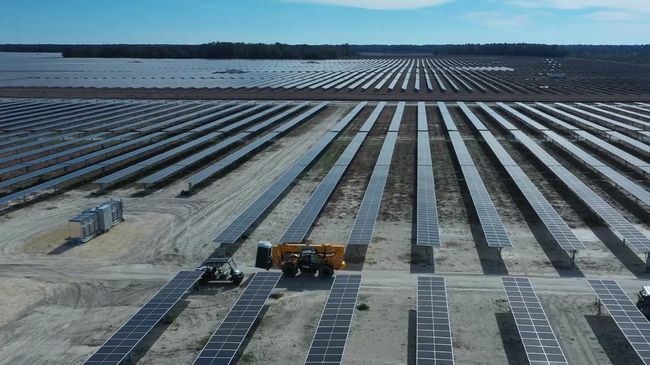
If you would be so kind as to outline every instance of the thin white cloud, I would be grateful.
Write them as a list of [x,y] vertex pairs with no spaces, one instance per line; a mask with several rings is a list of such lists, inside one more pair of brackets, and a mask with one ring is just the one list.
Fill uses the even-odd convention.
[[507,14],[496,11],[478,11],[476,12],[470,12],[463,15],[463,18],[480,24],[487,27],[522,27],[528,25],[530,22],[530,16],[523,14]]
[[540,8],[549,8],[567,10],[602,9],[605,9],[632,12],[646,12],[650,13],[650,1],[646,0],[509,0],[508,2],[518,6]]
[[613,22],[622,22],[640,20],[641,18],[638,14],[622,11],[598,11],[586,15],[586,18],[598,21]]
[[402,10],[417,9],[436,6],[451,2],[452,0],[284,0],[284,1],[304,3],[322,4],[369,9],[380,10]]

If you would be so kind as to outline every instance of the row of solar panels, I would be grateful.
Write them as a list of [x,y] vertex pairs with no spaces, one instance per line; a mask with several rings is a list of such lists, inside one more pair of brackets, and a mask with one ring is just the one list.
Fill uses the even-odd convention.
[[[519,335],[528,360],[531,365],[569,364],[529,278],[522,277],[503,277],[502,282]],[[454,363],[453,348],[446,287],[444,277],[418,277],[417,300],[417,337],[416,364],[427,364],[450,365]],[[600,304],[604,305],[627,340],[644,364],[650,364],[650,323],[615,281],[611,280],[587,280],[597,296]]]
[[440,232],[438,218],[433,169],[433,162],[431,154],[430,138],[428,128],[428,121],[425,103],[420,101],[417,106],[417,134],[416,199],[416,245],[421,246],[440,247]]
[[[445,103],[439,101],[438,106],[450,139],[451,144],[466,185],[488,246],[499,249],[512,246],[511,242],[500,217],[466,145]],[[463,110],[467,111],[467,107],[463,104],[459,104]]]
[[[155,123],[147,126],[146,130],[137,130],[115,135],[93,135],[93,138],[103,137],[97,141],[73,139],[71,148],[68,143],[29,150],[18,154],[8,155],[0,160],[8,165],[1,169],[0,189],[13,191],[0,199],[3,204],[46,189],[57,188],[64,184],[113,171],[95,182],[104,188],[121,182],[136,175],[141,175],[160,165],[173,163],[162,170],[139,180],[140,185],[147,187],[161,183],[176,175],[240,144],[249,143],[199,172],[190,178],[190,189],[217,174],[226,171],[307,120],[325,107],[327,103],[318,104],[298,115],[293,116],[308,107],[309,103],[294,105],[283,103],[277,105],[248,103],[243,105],[228,103],[219,106],[201,105],[200,115],[195,111],[188,115],[166,114],[153,116]],[[17,156],[22,157],[44,156],[17,163]],[[254,140],[253,137],[271,128],[272,132]],[[136,161],[123,169],[118,167],[135,160]],[[40,180],[47,180],[43,183],[32,185]]]
[[[255,274],[221,323],[195,359],[195,365],[233,364],[241,352],[241,347],[282,275],[274,272],[264,272]],[[151,331],[196,284],[202,275],[202,271],[181,271],[173,278],[95,352],[85,363],[91,365],[121,364],[132,356],[133,351]],[[420,276],[417,280],[416,311],[416,365],[431,364],[454,365],[453,337],[449,311],[447,288],[444,277]],[[502,277],[502,282],[520,338],[530,364],[569,364],[529,278],[523,277]],[[341,364],[356,305],[361,283],[361,275],[337,275],[333,282],[305,361],[305,365],[330,364]],[[644,363],[650,363],[650,324],[616,282],[611,280],[587,280],[602,305],[606,308],[625,337]]]
[[[622,241],[642,253],[650,252],[650,240],[633,224],[626,219],[600,196],[586,185],[563,165],[547,152],[534,140],[526,134],[518,129],[502,116],[492,109],[484,104],[479,104],[489,117],[496,122],[500,127],[506,131],[524,148],[553,174],[595,214],[616,233],[621,237]],[[501,108],[528,124],[534,125],[520,113],[504,104],[500,104]],[[573,152],[584,153],[583,157],[593,162],[594,158],[570,144]],[[543,133],[547,136],[551,136],[558,141],[566,141],[555,134],[549,133]],[[532,128],[545,132],[550,132],[544,127],[540,125]],[[572,237],[571,242],[578,243]],[[560,234],[556,238],[560,242]],[[616,179],[618,175],[610,175],[612,176]],[[632,189],[626,185],[625,189]],[[642,191],[646,189],[639,187]]]
[[[137,83],[141,87],[163,87],[176,84],[193,83],[195,87],[210,87],[226,89],[250,88],[265,89],[283,89],[356,90],[360,87],[362,91],[370,89],[380,90],[387,84],[390,91],[396,89],[399,80],[403,80],[401,86],[402,91],[411,90],[408,86],[412,83],[410,75],[415,74],[415,83],[411,89],[417,92],[421,90],[421,73],[425,74],[427,91],[435,91],[429,74],[433,74],[440,92],[448,92],[446,84],[455,92],[465,91],[470,93],[477,91],[484,93],[491,91],[512,93],[513,89],[508,85],[509,81],[494,74],[513,69],[502,67],[479,67],[450,60],[435,59],[421,60],[410,60],[392,59],[368,62],[355,67],[343,67],[339,69],[328,69],[305,71],[268,73],[260,72],[235,76],[174,78],[148,77],[110,77],[110,81],[101,81],[109,87],[123,86],[130,87]],[[45,82],[56,83],[60,86],[96,86],[97,78],[79,77],[45,77],[33,77],[24,86],[36,86]],[[524,92],[542,93],[532,87],[520,88]]]

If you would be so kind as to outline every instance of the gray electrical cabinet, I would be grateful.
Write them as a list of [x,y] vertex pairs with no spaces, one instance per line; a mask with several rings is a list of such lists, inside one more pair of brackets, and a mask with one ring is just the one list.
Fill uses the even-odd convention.
[[99,228],[102,232],[108,231],[113,225],[115,225],[123,220],[123,209],[122,202],[120,201],[111,200],[91,210],[97,213],[98,218]]
[[69,220],[70,232],[70,241],[77,243],[84,243],[96,236],[107,231],[116,224],[124,220],[123,213],[123,201],[111,200],[93,208],[85,211]]
[[70,233],[70,237],[71,241],[79,243],[87,242],[94,237],[100,232],[97,216],[95,213],[89,212],[85,212],[76,216],[69,220]]

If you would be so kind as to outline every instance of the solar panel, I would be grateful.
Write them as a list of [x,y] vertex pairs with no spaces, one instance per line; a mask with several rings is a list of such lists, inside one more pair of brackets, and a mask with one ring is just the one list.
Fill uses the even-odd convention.
[[[168,146],[187,136],[178,135],[131,151],[115,157],[99,162],[91,164],[81,169],[73,171],[63,175],[25,189],[7,195],[0,198],[0,205],[6,204],[21,198],[26,198],[31,194],[43,191],[52,188],[59,188],[65,184],[89,176],[96,174],[124,163],[132,159],[140,157],[146,157],[164,148],[170,147]],[[70,161],[60,164],[65,166]],[[53,167],[56,169],[58,165]]]
[[138,181],[137,184],[146,187],[148,187],[159,184],[197,164],[204,160],[233,147],[235,145],[244,141],[249,135],[246,131],[217,142],[209,147],[185,158],[165,168],[143,178]]
[[425,131],[421,131],[417,133],[417,166],[432,166],[432,161],[430,145],[429,133]]
[[592,112],[569,105],[562,103],[556,103],[554,104],[566,109],[585,115],[589,118],[605,125],[611,128],[615,129],[617,128],[626,131],[637,132],[643,129],[627,124],[627,123],[617,121]]
[[[258,133],[272,126],[297,112],[302,110],[310,104],[306,102],[294,106],[285,111],[278,114],[260,123],[254,125],[247,128],[246,131],[252,133]],[[304,119],[298,119],[301,121]],[[288,124],[287,127],[291,127]]]
[[624,242],[642,253],[650,252],[650,240],[632,224],[574,175],[540,147],[537,143],[520,131],[513,131],[512,134],[518,139],[521,144],[532,152],[534,156],[547,166],[549,170],[553,173],[571,190],[597,215],[609,226],[623,238]]
[[[214,239],[214,242],[225,244],[232,244],[236,242],[246,233],[250,230],[253,226],[281,196],[291,185],[299,175],[309,167],[312,162],[322,154],[336,135],[341,133],[345,126],[339,126],[339,132],[329,132],[318,142],[313,146],[291,167],[287,170],[255,201]],[[356,115],[359,111],[355,109],[348,113]],[[344,117],[343,119],[350,123],[353,118]],[[304,156],[309,156],[310,160],[306,160]],[[321,142],[329,141],[325,144]]]
[[113,112],[105,113],[80,120],[75,120],[57,124],[53,128],[48,125],[32,128],[32,130],[49,130],[64,131],[79,130],[83,128],[95,125],[102,125],[108,123],[122,120],[134,116],[143,115],[147,113],[162,109],[166,106],[162,103],[144,103],[139,105],[135,104],[133,108],[120,110],[119,112]]
[[322,313],[306,359],[304,365],[333,365],[342,363],[345,346],[352,320],[361,283],[362,275],[337,275],[334,280],[327,300]]
[[587,120],[578,116],[572,114],[565,111],[544,103],[536,103],[536,105],[552,112],[556,115],[563,117],[571,123],[576,123],[582,127],[599,132],[608,131],[611,129],[605,127]]
[[504,103],[499,102],[495,103],[504,110],[513,115],[523,122],[531,128],[539,132],[547,131],[548,129],[547,127],[541,124],[525,115],[521,113],[517,110],[511,107]]
[[452,129],[448,131],[449,136],[456,156],[478,217],[488,246],[496,248],[511,247],[512,245],[499,215],[480,175],[462,138],[455,126],[454,120],[450,117],[447,122]]
[[[264,110],[268,109],[271,104],[269,103],[263,103],[241,111],[210,122],[209,123],[205,123],[197,127],[192,124],[188,126],[194,132],[203,132],[217,128],[222,128],[235,121],[241,118],[245,118],[250,116],[254,113],[259,113],[258,117],[260,118],[265,115]],[[177,131],[183,129],[183,125],[179,125],[165,129],[165,131]],[[252,118],[257,120],[258,118]]]
[[641,186],[632,181],[618,172],[609,167],[602,162],[564,138],[551,131],[546,131],[545,135],[558,146],[572,155],[586,166],[598,172],[604,177],[612,182],[616,187],[628,192],[641,202],[650,206],[650,193]]
[[540,219],[545,225],[560,247],[567,251],[576,251],[580,249],[585,249],[584,245],[577,237],[557,212],[538,189],[497,140],[490,131],[480,131],[481,135],[498,160],[506,170]]
[[306,238],[314,223],[332,194],[349,165],[361,146],[368,134],[367,132],[358,132],[326,176],[312,194],[307,202],[286,230],[278,242],[303,242]]
[[224,114],[230,113],[228,107],[232,106],[233,109],[237,107],[234,103],[230,103],[211,106],[207,105],[191,112],[185,113],[176,117],[158,122],[137,127],[132,129],[138,132],[143,133],[156,130],[162,130],[169,131],[165,128],[171,126],[179,127],[177,131],[189,129],[185,127],[198,124],[202,124],[213,120]]
[[607,131],[605,135],[608,139],[612,140],[625,145],[630,148],[640,153],[646,157],[650,157],[650,145],[623,134],[619,132],[613,131]]
[[480,176],[478,171],[475,166],[462,166],[461,169],[466,183],[470,192],[471,198],[480,222],[488,246],[496,248],[511,247],[512,244],[504,227],[500,217]]
[[620,287],[614,280],[599,280],[593,279],[588,281],[589,284],[612,317],[619,328],[630,344],[634,349],[644,364],[650,364],[650,323],[634,304]]
[[[640,113],[636,111],[620,107],[613,105],[602,103],[595,103],[600,107],[607,108],[608,114],[613,115],[625,120],[629,120],[633,122],[638,123],[643,127],[650,127],[650,122],[631,117],[629,115],[633,115],[636,117],[640,117],[643,119],[650,119],[650,116],[647,114]],[[610,110],[614,110],[621,113],[615,113]],[[601,108],[598,108],[604,112],[605,110]]]
[[487,130],[487,128],[476,116],[467,106],[464,102],[459,102],[457,103],[461,110],[466,116],[474,127],[476,129],[480,131]]
[[[304,121],[309,118],[310,118],[319,112],[326,107],[330,103],[326,102],[322,102],[313,107],[296,117],[287,122],[284,123],[274,130],[277,132],[283,134],[294,128],[299,125]],[[356,113],[355,109],[352,111]],[[348,116],[352,113],[351,112]]]
[[440,277],[419,276],[417,282],[417,320],[416,365],[450,365],[454,364],[452,337],[448,309],[447,292],[444,278]]
[[474,166],[473,160],[467,148],[461,135],[458,131],[450,131],[449,134],[450,141],[453,147],[454,152],[458,162],[460,166]]
[[392,119],[391,123],[389,126],[388,132],[399,132],[399,129],[403,116],[406,103],[404,102],[398,102],[397,107]]
[[[145,144],[150,143],[164,136],[161,132],[157,132],[141,137],[137,138],[101,149],[97,151],[79,156],[61,163],[26,173],[16,177],[0,182],[0,189],[13,186],[23,185],[29,181],[54,172],[63,171],[67,170],[71,166],[92,164],[97,159],[106,158]],[[177,140],[176,136],[170,139]]]
[[279,137],[278,132],[269,132],[224,157],[215,163],[205,168],[194,175],[187,179],[187,191],[192,191],[193,188],[203,183],[210,178],[238,165],[242,161],[246,158],[262,149],[271,143],[275,139]]
[[197,365],[227,365],[232,364],[244,340],[259,316],[269,296],[281,277],[281,273],[273,272],[259,272],[254,276],[224,319],[192,364]]
[[72,124],[76,126],[85,125],[94,122],[99,123],[103,122],[106,117],[110,117],[127,113],[134,112],[148,105],[146,104],[115,104],[115,105],[98,108],[87,109],[70,114],[65,115],[54,118],[49,118],[38,122],[15,124],[10,130],[58,130],[64,127]]
[[386,182],[395,145],[397,140],[398,132],[387,132],[387,135],[382,146],[381,150],[358,212],[347,244],[358,244],[363,245],[367,245],[371,243],[372,238],[383,195],[384,187]]
[[445,103],[443,102],[438,102],[437,104],[441,115],[443,120],[443,122],[447,131],[458,131],[458,130],[453,120]]
[[635,169],[643,174],[650,174],[650,164],[623,150],[600,138],[586,131],[575,131],[576,138],[586,142],[591,145]]
[[119,365],[128,357],[133,350],[143,339],[185,295],[197,282],[202,277],[203,271],[180,271],[132,317],[99,348],[84,364],[91,365]]
[[431,154],[429,135],[426,128],[427,124],[426,115],[423,102],[418,107],[418,129],[425,128],[417,133],[417,172],[416,205],[416,244],[419,246],[429,246],[440,247],[440,238],[435,187]]
[[502,282],[505,289],[512,313],[530,364],[533,365],[552,365],[569,364],[562,350],[536,294],[530,282],[527,278],[519,277],[502,277]]
[[485,104],[481,102],[480,102],[476,104],[486,112],[489,116],[495,120],[504,128],[511,131],[513,130],[517,130],[517,128],[511,123],[500,115],[498,114],[491,108]]
[[530,106],[526,104],[519,102],[515,104],[533,113],[552,123],[558,127],[562,129],[572,131],[576,131],[580,130],[580,128],[565,122],[561,120]]
[[183,153],[202,146],[207,143],[211,143],[222,135],[220,132],[214,132],[190,141],[168,151],[156,155],[150,158],[131,165],[99,179],[94,182],[104,188],[142,172],[142,171],[161,164],[168,160],[172,159]]
[[[417,107],[417,127],[418,132],[428,131],[428,123],[426,111],[426,106],[425,102],[418,102]],[[427,73],[427,77],[428,79],[428,75]],[[430,81],[427,82],[430,83]]]
[[385,107],[387,103],[385,102],[380,102],[375,108],[364,124],[362,126],[359,131],[362,132],[370,132],[371,129],[374,125],[376,121]]
[[143,114],[139,114],[126,118],[121,118],[111,122],[98,125],[93,124],[82,127],[81,131],[89,132],[102,131],[106,131],[110,130],[114,132],[119,132],[130,131],[131,127],[137,124],[138,126],[143,124],[152,123],[180,116],[186,113],[190,113],[198,108],[193,104],[173,104],[165,104],[162,108],[158,108],[152,111],[149,111]]

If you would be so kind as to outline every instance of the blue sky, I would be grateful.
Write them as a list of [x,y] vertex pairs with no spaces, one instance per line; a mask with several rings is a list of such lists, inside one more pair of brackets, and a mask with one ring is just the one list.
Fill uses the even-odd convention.
[[650,43],[650,0],[21,0],[4,2],[0,15],[0,43],[201,43],[213,41],[274,42],[319,44],[325,43],[382,44],[430,44],[480,42],[534,42],[568,44],[631,44]]

